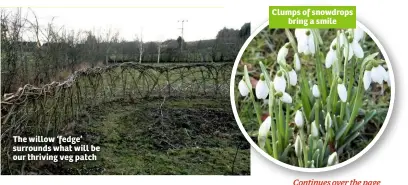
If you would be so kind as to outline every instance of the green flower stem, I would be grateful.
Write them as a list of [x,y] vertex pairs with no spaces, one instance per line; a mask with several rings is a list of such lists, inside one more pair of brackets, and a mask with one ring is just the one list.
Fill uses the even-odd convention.
[[307,167],[306,161],[308,161],[308,149],[306,143],[307,137],[306,139],[306,134],[304,133],[304,129],[302,128],[298,129],[300,130],[300,135],[302,142],[302,146],[304,161],[304,167],[308,168]]
[[328,128],[330,129],[326,131],[326,136],[323,146],[322,151],[320,157],[320,164],[323,165],[324,159],[325,154],[329,139],[330,139],[330,132],[331,128]]
[[259,125],[263,124],[262,123],[261,115],[260,111],[260,107],[256,101],[254,96],[252,92],[250,94],[251,100],[252,100],[255,111]]
[[250,93],[250,97],[254,107],[257,118],[259,125],[261,125],[262,124],[261,113],[259,105],[256,102],[254,94],[253,95],[252,84],[251,86],[248,70],[246,64],[244,67],[244,76],[245,84],[246,84],[248,88]]
[[367,63],[364,63],[361,67],[360,72],[358,84],[357,91],[355,99],[353,103],[353,107],[349,122],[346,129],[345,133],[343,135],[342,141],[344,141],[345,137],[353,126],[359,110],[362,104],[362,98],[364,93],[363,84],[363,76],[364,72],[363,72]]
[[273,111],[275,101],[275,97],[274,94],[275,94],[273,86],[273,82],[270,82],[269,89],[269,114],[271,117],[271,129],[272,141],[272,145],[273,157],[276,159],[278,159],[278,149],[276,141],[276,128],[275,123],[273,118],[273,114],[274,110]]
[[[282,101],[278,100],[279,112],[278,118],[279,124],[279,128],[278,126],[279,133],[281,137],[279,140],[282,145],[280,146],[284,147],[285,146],[284,142],[285,142],[284,136],[285,138],[285,132],[284,128],[285,130],[284,122],[282,104],[283,104]],[[283,151],[283,148],[282,149]]]
[[345,112],[346,106],[346,102],[341,102],[341,106],[339,118],[340,118],[339,125],[339,126],[343,125],[343,119]]
[[304,167],[304,165],[301,157],[298,157],[298,164],[299,162],[298,166],[300,167]]
[[[331,106],[337,102],[334,102],[334,96],[336,96],[336,90],[337,78],[335,75],[332,80],[331,86],[327,102],[326,101],[326,106],[327,112],[332,112],[332,108],[334,108]],[[335,111],[334,109],[333,112]]]

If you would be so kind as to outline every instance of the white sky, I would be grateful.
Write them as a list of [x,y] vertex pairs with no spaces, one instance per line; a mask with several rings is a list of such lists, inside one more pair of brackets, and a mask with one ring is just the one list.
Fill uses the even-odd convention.
[[[45,26],[51,21],[52,17],[55,17],[54,21],[55,25],[60,26],[65,25],[66,30],[94,30],[97,34],[106,32],[109,28],[120,32],[120,38],[127,40],[134,40],[136,34],[140,35],[141,30],[143,30],[143,37],[144,41],[153,41],[171,39],[175,39],[181,35],[181,23],[177,20],[189,20],[184,25],[184,37],[186,41],[209,39],[215,38],[218,31],[224,27],[238,29],[246,22],[250,22],[250,18],[239,11],[231,11],[222,7],[209,7],[205,8],[32,8],[39,19],[40,25]],[[23,8],[23,15],[28,12],[28,18],[33,19],[32,13],[27,8]]]

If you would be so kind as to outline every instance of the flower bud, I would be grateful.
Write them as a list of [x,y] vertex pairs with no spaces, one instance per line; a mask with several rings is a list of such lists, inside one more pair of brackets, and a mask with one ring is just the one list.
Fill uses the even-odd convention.
[[299,110],[297,110],[295,116],[295,125],[296,123],[297,127],[302,128],[304,124],[304,122],[303,113]]
[[[282,96],[280,98],[281,101],[285,103],[289,103],[288,104],[292,103],[292,97],[288,94],[289,93],[283,92]],[[281,91],[280,93],[282,93]]]
[[315,98],[319,98],[320,96],[320,92],[317,85],[315,85],[317,84],[313,85],[312,90],[313,95]]
[[289,77],[289,84],[293,86],[296,86],[297,82],[297,75],[295,71],[296,70],[291,69],[293,70],[289,71],[288,75]]
[[315,122],[316,121],[313,121],[311,127],[311,135],[315,137],[318,137],[319,136],[319,132],[318,127]]
[[277,92],[285,92],[286,86],[286,81],[284,76],[283,75],[282,71],[279,71],[275,77],[274,80],[274,87]]
[[256,97],[259,99],[266,99],[269,93],[269,89],[264,79],[264,77],[262,73],[260,79],[257,83],[255,90]]
[[258,142],[261,148],[264,148],[268,132],[270,131],[271,123],[271,118],[269,115],[263,122],[260,127],[259,129],[258,138]]
[[241,79],[241,80],[238,85],[238,89],[241,95],[242,96],[247,97],[250,91],[250,90],[247,85],[244,79]]
[[347,100],[347,91],[345,86],[344,83],[340,83],[342,84],[338,84],[337,87],[338,96],[339,96],[342,102],[346,102]]
[[301,68],[301,64],[299,56],[297,53],[295,53],[294,58],[294,67],[296,71],[299,71]]
[[337,152],[332,153],[330,156],[329,155],[327,166],[331,166],[335,165],[339,163],[339,161],[338,157]]
[[329,113],[327,113],[326,116],[325,120],[325,124],[326,132],[332,127],[332,121],[331,117]]
[[295,148],[295,153],[298,158],[301,157],[302,149],[302,143],[301,139],[299,135],[297,135],[294,146]]

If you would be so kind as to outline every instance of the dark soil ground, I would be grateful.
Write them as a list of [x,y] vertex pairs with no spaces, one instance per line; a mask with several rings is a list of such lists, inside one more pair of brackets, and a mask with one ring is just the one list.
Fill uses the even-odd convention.
[[182,99],[178,98],[141,99],[137,102],[124,100],[114,101],[98,105],[88,109],[81,117],[79,122],[74,124],[71,135],[83,135],[85,143],[100,146],[102,151],[96,153],[98,159],[94,161],[72,163],[66,162],[55,165],[43,165],[37,169],[35,173],[48,174],[122,174],[166,175],[168,174],[189,175],[250,175],[250,148],[235,122],[230,106],[229,101],[220,101],[219,99],[199,98]]

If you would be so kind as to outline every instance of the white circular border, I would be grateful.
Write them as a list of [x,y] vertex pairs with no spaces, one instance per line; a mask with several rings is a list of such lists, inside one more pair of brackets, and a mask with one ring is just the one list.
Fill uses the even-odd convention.
[[282,166],[288,169],[303,172],[324,172],[334,170],[340,168],[349,164],[353,162],[359,158],[367,152],[378,140],[383,133],[390,119],[393,108],[394,103],[395,91],[395,80],[394,75],[390,61],[388,56],[383,47],[378,40],[370,30],[357,20],[357,25],[365,31],[374,41],[380,50],[386,62],[391,80],[391,98],[389,107],[386,118],[380,130],[372,141],[361,151],[356,155],[349,159],[343,162],[333,166],[320,168],[303,168],[287,164],[275,159],[258,147],[258,146],[251,138],[243,126],[238,114],[235,103],[235,78],[238,64],[244,52],[249,44],[253,39],[256,36],[267,26],[269,25],[269,22],[266,22],[256,29],[246,41],[243,45],[238,54],[233,67],[231,75],[230,88],[230,94],[231,104],[234,116],[237,123],[242,133],[252,146],[258,152],[266,158],[278,165]]

